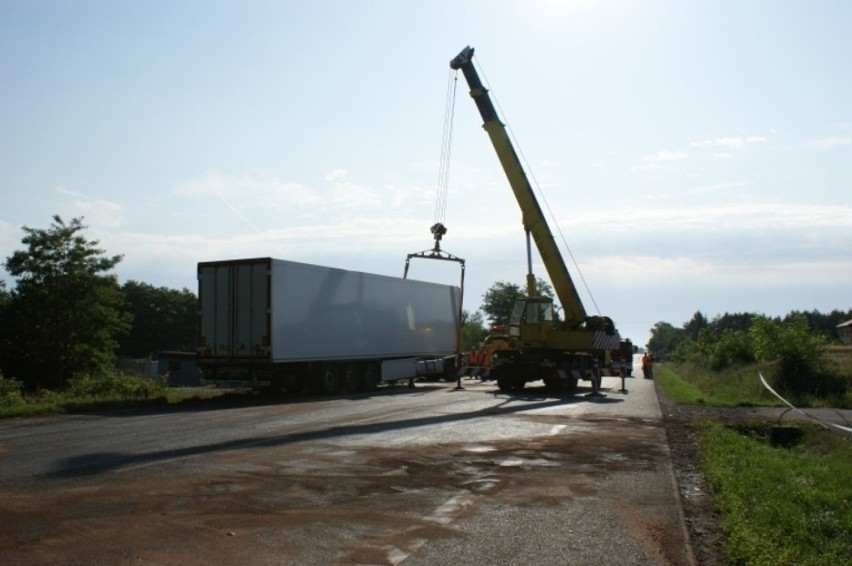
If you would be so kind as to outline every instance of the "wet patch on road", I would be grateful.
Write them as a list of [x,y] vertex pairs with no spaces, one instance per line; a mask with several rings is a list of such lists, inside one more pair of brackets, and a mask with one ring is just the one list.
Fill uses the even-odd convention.
[[208,456],[192,475],[183,467],[164,462],[161,466],[74,478],[42,493],[0,493],[0,521],[5,527],[0,543],[0,561],[11,564],[62,563],[117,564],[129,562],[188,563],[344,563],[399,564],[431,540],[466,536],[455,524],[476,514],[478,504],[563,508],[574,501],[618,498],[619,522],[646,541],[648,555],[676,564],[684,544],[677,527],[653,515],[656,502],[641,493],[619,492],[619,478],[668,466],[668,452],[661,427],[643,419],[575,419],[558,415],[528,414],[520,417],[550,426],[547,433],[519,444],[517,439],[452,443],[405,449],[372,447],[354,449],[323,441],[278,445],[262,450],[233,449]]

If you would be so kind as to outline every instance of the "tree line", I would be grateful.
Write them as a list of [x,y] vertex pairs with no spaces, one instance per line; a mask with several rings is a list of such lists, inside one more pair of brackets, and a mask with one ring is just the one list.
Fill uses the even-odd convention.
[[[23,248],[5,259],[4,268],[16,280],[10,290],[0,280],[0,377],[19,379],[27,389],[60,389],[75,377],[113,372],[117,358],[151,358],[166,350],[194,351],[197,339],[197,296],[187,288],[176,290],[131,280],[121,285],[112,270],[123,260],[123,255],[107,255],[98,242],[85,238],[82,217],[66,222],[57,214],[47,229],[24,227]],[[852,310],[826,313],[793,311],[784,317],[770,318],[751,313],[726,313],[710,320],[700,311],[680,327],[661,321],[652,328],[648,348],[661,359],[699,361],[716,370],[736,364],[779,359],[788,375],[825,376],[826,372],[820,361],[827,345],[837,340],[837,325],[852,318]],[[462,315],[462,350],[476,348],[495,326],[507,325],[515,299],[525,294],[521,286],[499,280],[485,292],[480,310]],[[537,280],[538,293],[553,298],[553,289],[542,279]]]
[[678,328],[667,322],[659,322],[654,325],[647,347],[658,359],[696,363],[715,371],[757,363],[762,364],[772,373],[776,384],[787,393],[799,397],[809,395],[825,396],[844,395],[849,385],[844,369],[832,364],[826,354],[830,345],[839,343],[837,325],[852,319],[852,309],[845,311],[835,309],[828,313],[816,311],[792,311],[783,317],[771,317],[754,313],[725,313],[710,320],[698,310],[689,321]]
[[80,217],[67,222],[57,214],[47,229],[23,228],[25,249],[16,251],[5,260],[4,268],[16,281],[10,290],[0,280],[0,377],[19,379],[28,390],[64,388],[71,378],[108,373],[114,369],[116,357],[148,358],[164,350],[194,350],[197,337],[197,298],[189,289],[175,290],[130,280],[121,285],[111,270],[123,259],[122,255],[109,255],[84,236],[85,225]]
[[[123,260],[123,255],[108,255],[95,240],[87,239],[82,217],[67,221],[55,214],[47,229],[24,227],[23,248],[5,259],[4,268],[14,279],[14,286],[9,290],[0,279],[0,376],[19,380],[27,390],[62,389],[74,378],[113,373],[117,358],[151,358],[163,351],[195,351],[197,337],[197,296],[189,289],[176,290],[131,280],[121,285],[112,270]],[[483,297],[482,311],[464,312],[462,322],[462,349],[475,348],[488,334],[485,315],[493,325],[507,324],[515,298],[524,295],[520,286],[500,281],[494,284]],[[553,291],[546,282],[538,280],[539,293],[553,297]]]

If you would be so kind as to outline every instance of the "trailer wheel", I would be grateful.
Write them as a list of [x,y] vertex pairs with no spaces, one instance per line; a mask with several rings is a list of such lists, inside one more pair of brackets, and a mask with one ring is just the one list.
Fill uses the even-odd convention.
[[331,364],[325,364],[321,372],[321,376],[320,385],[323,392],[330,394],[338,393],[340,389],[340,375],[337,367]]
[[544,382],[546,390],[551,393],[560,393],[563,391],[565,384],[558,375],[548,376],[544,378]]
[[375,391],[378,387],[380,379],[379,369],[377,365],[373,363],[370,363],[365,366],[362,377],[363,391]]
[[301,392],[302,388],[302,384],[299,379],[297,375],[293,374],[286,374],[281,379],[281,383],[284,389],[288,393],[297,393]]
[[355,365],[347,365],[343,373],[343,383],[348,393],[353,393],[361,390],[361,378],[359,374],[358,369]]

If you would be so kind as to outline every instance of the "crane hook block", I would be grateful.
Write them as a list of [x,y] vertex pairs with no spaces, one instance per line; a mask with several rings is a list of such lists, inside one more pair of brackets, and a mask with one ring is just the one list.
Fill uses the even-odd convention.
[[434,236],[435,240],[440,240],[443,235],[447,233],[447,228],[441,223],[435,223],[430,229]]
[[441,223],[435,223],[430,229],[433,235],[435,242],[434,252],[440,252],[440,242],[443,235],[447,233],[447,228]]

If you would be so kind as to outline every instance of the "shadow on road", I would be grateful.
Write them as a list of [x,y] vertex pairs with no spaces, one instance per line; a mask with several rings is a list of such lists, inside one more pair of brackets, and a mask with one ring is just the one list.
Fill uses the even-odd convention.
[[[359,425],[336,426],[319,430],[265,437],[252,437],[194,446],[142,453],[99,452],[77,455],[59,461],[54,471],[46,475],[51,478],[64,479],[102,474],[118,469],[172,459],[231,450],[254,449],[282,446],[294,443],[329,439],[352,435],[371,434],[394,430],[408,429],[544,408],[582,402],[613,403],[621,400],[604,397],[587,397],[574,394],[552,394],[542,390],[531,389],[527,391],[508,394],[483,389],[483,393],[493,394],[497,398],[505,398],[500,405],[466,413],[438,415]],[[402,394],[406,392],[423,392],[424,386],[413,389],[398,389],[394,394]],[[524,401],[524,404],[510,405],[513,401]],[[366,396],[360,395],[356,399],[367,400]],[[383,391],[382,395],[394,393]],[[435,386],[443,389],[447,387]]]

